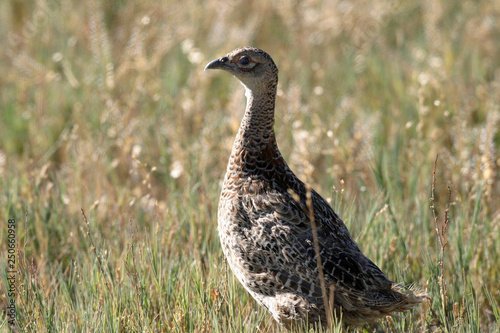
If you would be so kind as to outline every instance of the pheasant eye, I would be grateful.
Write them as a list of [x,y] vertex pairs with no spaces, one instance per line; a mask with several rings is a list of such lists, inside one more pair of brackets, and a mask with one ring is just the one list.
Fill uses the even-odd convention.
[[245,57],[242,57],[239,61],[241,65],[248,65],[250,63],[250,59],[248,57],[244,56]]

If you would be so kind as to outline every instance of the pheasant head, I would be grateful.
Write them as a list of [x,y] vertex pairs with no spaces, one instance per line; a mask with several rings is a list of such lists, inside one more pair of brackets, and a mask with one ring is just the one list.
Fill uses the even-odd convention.
[[265,52],[259,49],[251,47],[243,47],[235,50],[222,57],[212,61],[204,69],[222,69],[230,73],[240,80],[241,83],[249,90],[255,93],[269,92],[269,88],[276,88],[278,77],[278,70],[271,57]]

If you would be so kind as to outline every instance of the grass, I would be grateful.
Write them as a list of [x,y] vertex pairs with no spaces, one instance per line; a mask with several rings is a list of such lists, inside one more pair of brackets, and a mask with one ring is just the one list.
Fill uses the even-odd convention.
[[[7,219],[17,220],[16,326],[7,324],[8,285],[6,264],[0,267],[0,332],[134,332],[280,332],[270,315],[257,305],[235,279],[223,258],[216,230],[218,196],[229,152],[244,109],[244,89],[229,75],[202,72],[205,63],[239,46],[253,45],[270,52],[280,69],[276,128],[279,147],[293,170],[326,198],[341,215],[361,248],[394,281],[418,286],[429,294],[431,300],[403,318],[390,318],[357,330],[401,332],[500,332],[500,215],[499,136],[500,110],[500,8],[494,1],[372,2],[301,1],[296,3],[264,1],[223,3],[215,1],[82,1],[42,0],[34,2],[16,0],[0,3],[0,39],[4,41],[0,56],[0,204],[0,239],[7,239]],[[7,262],[7,242],[0,242],[0,262]],[[356,331],[337,322],[334,331]]]

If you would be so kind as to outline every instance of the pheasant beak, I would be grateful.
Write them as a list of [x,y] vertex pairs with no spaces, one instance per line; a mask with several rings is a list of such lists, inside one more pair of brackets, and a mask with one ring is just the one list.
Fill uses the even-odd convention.
[[230,63],[228,57],[225,56],[218,59],[214,60],[207,64],[204,70],[211,69],[223,69],[227,70],[230,69]]

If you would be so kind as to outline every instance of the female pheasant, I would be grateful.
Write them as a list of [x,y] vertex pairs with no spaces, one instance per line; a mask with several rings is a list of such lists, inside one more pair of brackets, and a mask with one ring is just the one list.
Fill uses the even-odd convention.
[[[246,109],[230,155],[218,209],[218,229],[223,251],[232,270],[240,282],[255,299],[270,312],[280,324],[289,327],[296,322],[313,324],[321,322],[323,326],[327,324],[324,296],[324,289],[335,293],[326,297],[333,301],[333,309],[347,323],[357,325],[374,321],[385,316],[411,309],[414,305],[423,301],[422,295],[418,295],[398,284],[391,282],[375,264],[363,255],[344,224],[325,200],[313,190],[308,190],[303,182],[295,176],[284,160],[277,146],[274,129],[275,100],[278,80],[278,69],[270,56],[259,48],[243,47],[209,63],[204,69],[223,69],[238,78],[245,87],[247,100]],[[322,287],[314,242],[311,216],[314,220],[325,289]]]

